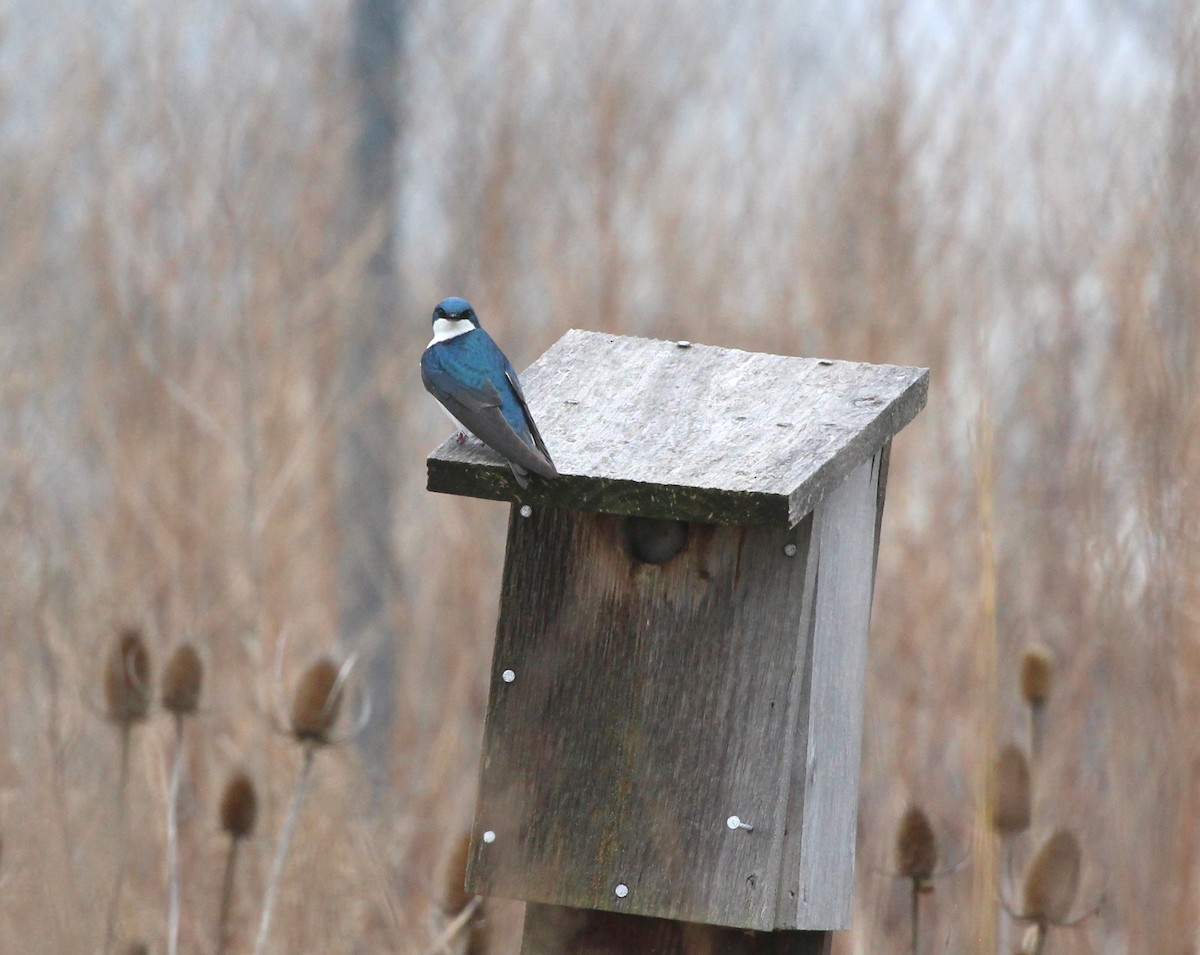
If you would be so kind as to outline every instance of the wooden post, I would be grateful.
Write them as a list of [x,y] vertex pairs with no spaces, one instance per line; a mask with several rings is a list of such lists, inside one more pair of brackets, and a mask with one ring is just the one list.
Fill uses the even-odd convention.
[[522,955],[595,955],[626,952],[641,955],[830,955],[832,932],[800,931],[757,932],[650,917],[625,915],[532,903],[528,903],[526,913]]
[[429,458],[429,488],[513,501],[468,880],[470,890],[528,900],[525,955],[597,952],[820,952],[850,918],[867,634],[891,438],[925,405],[927,370],[775,356],[571,331],[523,375],[527,398],[562,476],[521,490],[501,461],[480,444],[447,442]]

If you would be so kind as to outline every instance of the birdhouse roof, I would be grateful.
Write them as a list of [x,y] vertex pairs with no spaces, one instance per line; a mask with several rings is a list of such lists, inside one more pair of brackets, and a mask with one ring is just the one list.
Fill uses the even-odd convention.
[[929,369],[766,354],[697,344],[570,330],[520,376],[528,405],[561,476],[550,481],[534,478],[527,489],[519,488],[502,458],[476,440],[447,439],[428,459],[428,490],[545,506],[712,523],[793,526],[859,465],[872,456],[925,406]]

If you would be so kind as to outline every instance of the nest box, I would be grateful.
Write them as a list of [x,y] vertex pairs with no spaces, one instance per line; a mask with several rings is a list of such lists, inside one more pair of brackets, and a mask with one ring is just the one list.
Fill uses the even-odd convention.
[[925,406],[927,369],[788,357],[571,330],[521,376],[528,402],[561,475],[521,490],[500,458],[476,441],[443,443],[428,459],[429,490],[512,502],[468,879],[469,890],[562,907],[755,930],[830,930],[847,927],[851,907],[867,637],[891,438]]

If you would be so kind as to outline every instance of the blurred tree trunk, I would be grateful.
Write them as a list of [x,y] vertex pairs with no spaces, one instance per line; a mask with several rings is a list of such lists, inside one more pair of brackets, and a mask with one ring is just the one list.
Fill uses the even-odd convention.
[[341,536],[339,562],[339,622],[342,644],[363,653],[365,689],[373,703],[370,722],[360,739],[375,794],[387,783],[389,742],[395,709],[395,687],[399,653],[391,598],[397,588],[397,563],[392,541],[393,484],[391,447],[396,435],[380,380],[383,357],[390,349],[398,291],[395,228],[396,175],[399,128],[398,70],[404,0],[355,0],[353,16],[353,69],[358,91],[361,127],[354,157],[357,195],[350,235],[360,236],[379,229],[380,238],[372,253],[358,299],[350,311],[342,349],[340,389],[337,510]]

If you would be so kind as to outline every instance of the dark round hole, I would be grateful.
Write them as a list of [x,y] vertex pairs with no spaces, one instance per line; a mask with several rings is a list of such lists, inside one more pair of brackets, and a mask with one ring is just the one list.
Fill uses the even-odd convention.
[[661,564],[673,558],[685,545],[688,535],[688,524],[683,521],[634,517],[627,517],[626,522],[626,532],[632,556],[640,562],[652,564]]

